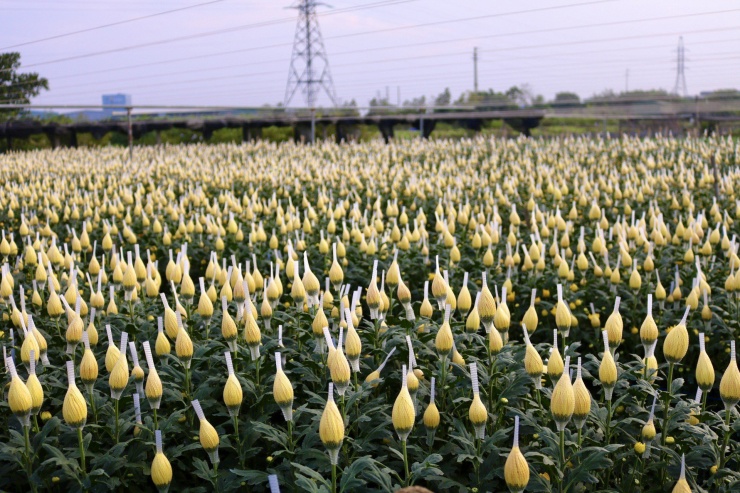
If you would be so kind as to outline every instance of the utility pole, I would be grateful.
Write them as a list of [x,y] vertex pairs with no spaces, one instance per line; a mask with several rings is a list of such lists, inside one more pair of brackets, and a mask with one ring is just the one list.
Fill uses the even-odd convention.
[[397,86],[397,106],[401,107],[401,93],[400,86],[401,85]]
[[629,69],[626,69],[625,76],[625,91],[626,93],[629,92]]
[[133,140],[132,121],[131,116],[132,110],[131,106],[126,108],[127,114],[127,122],[128,136],[129,152],[130,162],[134,161],[133,160]]
[[474,63],[474,92],[477,93],[478,91],[478,54],[477,47],[474,47],[473,59]]
[[685,76],[685,50],[682,35],[679,39],[677,51],[677,67],[676,78],[674,86],[673,93],[685,97],[687,93],[687,88]]
[[314,108],[319,91],[323,89],[335,107],[338,103],[329,66],[328,56],[324,44],[318,21],[316,10],[317,6],[324,4],[316,0],[300,0],[290,8],[298,10],[299,14],[296,27],[284,103],[287,108],[296,92],[300,87],[306,96],[306,103],[308,108]]

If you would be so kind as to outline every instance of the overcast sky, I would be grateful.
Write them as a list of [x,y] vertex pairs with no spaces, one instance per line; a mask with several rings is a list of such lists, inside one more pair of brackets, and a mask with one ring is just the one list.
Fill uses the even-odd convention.
[[[681,34],[686,48],[686,83],[689,94],[740,86],[740,1],[534,0],[523,2],[480,0],[328,0],[319,17],[338,98],[364,105],[379,92],[395,103],[400,89],[401,101],[423,95],[430,97],[449,87],[454,97],[473,88],[473,48],[479,47],[479,88],[503,91],[514,85],[528,84],[534,92],[550,99],[559,91],[574,91],[584,98],[608,89],[673,89],[676,78],[676,48]],[[49,79],[51,90],[33,100],[38,104],[100,104],[102,93],[131,93],[134,104],[254,106],[281,102],[284,98],[297,12],[288,8],[292,0],[223,0],[151,18],[44,41],[37,40],[207,2],[203,0],[0,0],[0,51],[21,51],[24,70],[36,71]],[[304,95],[297,93],[290,105],[305,106]],[[204,36],[174,41],[170,40],[200,34]],[[319,103],[329,102],[323,93]]]

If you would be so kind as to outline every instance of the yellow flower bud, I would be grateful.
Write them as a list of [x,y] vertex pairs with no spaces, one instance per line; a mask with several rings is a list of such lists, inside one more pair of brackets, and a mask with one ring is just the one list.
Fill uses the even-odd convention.
[[672,493],[691,493],[691,488],[689,484],[685,478],[685,455],[682,455],[681,462],[681,470],[679,479],[672,490]]
[[125,388],[128,382],[130,374],[125,350],[128,336],[126,332],[122,332],[121,337],[121,348],[119,351],[119,356],[109,376],[109,386],[111,390],[111,397],[116,400],[120,399],[121,394]]
[[740,402],[740,372],[737,365],[735,347],[735,343],[734,339],[731,343],[731,360],[720,382],[720,395],[727,409],[730,409]]
[[522,325],[527,327],[527,331],[531,334],[535,331],[538,325],[538,317],[537,312],[535,307],[536,295],[536,289],[532,290],[530,306],[525,313],[522,320]]
[[557,286],[558,294],[558,299],[556,307],[555,320],[556,318],[556,324],[558,328],[561,332],[568,332],[571,326],[571,316],[570,311],[567,306],[564,302],[562,296],[562,285],[558,284]]
[[687,307],[682,321],[669,332],[664,341],[663,352],[666,359],[669,363],[678,363],[687,353],[689,342],[689,336],[686,326],[686,322],[689,311],[689,308]]
[[521,452],[518,445],[519,429],[519,416],[515,416],[514,435],[514,443],[505,463],[504,470],[504,475],[505,481],[509,489],[513,493],[518,493],[524,491],[529,481],[530,472],[529,467],[525,458]]
[[212,463],[219,463],[218,450],[220,441],[218,433],[205,417],[198,400],[194,400],[191,402],[199,420],[199,438],[202,448],[208,453]]
[[608,338],[608,334],[605,329],[602,333],[604,341],[604,353],[599,368],[599,379],[604,389],[607,400],[611,399],[612,392],[618,377],[617,367],[611,352]]
[[575,397],[568,369],[569,365],[569,356],[566,359],[563,373],[554,388],[551,401],[551,412],[556,422],[558,430],[562,431],[570,420],[575,410]]
[[652,314],[652,294],[648,294],[647,311],[647,315],[640,328],[640,335],[641,341],[646,351],[657,339],[659,335],[658,329]]
[[337,464],[338,452],[344,439],[345,432],[343,419],[335,402],[333,396],[333,383],[329,383],[329,396],[320,420],[319,433],[320,438],[325,447],[329,450],[332,464]]
[[92,386],[97,379],[99,372],[98,364],[94,354],[90,349],[88,345],[86,345],[80,366],[80,376],[83,383],[88,386]]
[[496,312],[497,309],[495,300],[490,290],[487,285],[485,272],[484,271],[483,276],[482,288],[478,305],[478,311],[481,322],[485,327],[487,332],[489,332],[493,325]]
[[479,394],[479,387],[476,362],[470,365],[471,378],[473,391],[473,398],[469,410],[469,418],[474,427],[477,440],[478,439],[483,439],[485,434],[485,427],[488,417],[488,413],[485,406],[482,401]]
[[445,318],[443,323],[438,330],[435,340],[435,346],[438,353],[443,357],[448,355],[452,349],[454,341],[453,336],[449,322],[449,319],[451,307],[447,304],[445,314]]
[[524,365],[526,373],[533,379],[536,389],[541,388],[541,376],[544,370],[542,359],[532,344],[530,343],[526,326],[523,326],[523,330],[525,334],[526,350],[525,349]]
[[623,321],[620,313],[619,312],[619,307],[621,298],[617,295],[615,302],[613,311],[608,318],[605,324],[605,329],[608,334],[609,348],[616,349],[621,342],[623,333]]
[[10,387],[8,391],[8,403],[11,411],[21,422],[22,426],[29,426],[29,418],[33,404],[32,396],[27,386],[17,374],[11,358],[6,360],[11,377]]
[[499,332],[507,332],[509,328],[511,319],[510,312],[506,300],[506,296],[507,290],[505,286],[501,289],[501,303],[497,307],[494,317],[493,323],[496,328]]
[[275,358],[277,369],[273,386],[273,396],[275,401],[283,412],[286,421],[292,421],[292,406],[294,398],[294,392],[291,384],[288,378],[282,370],[282,358],[279,353],[275,353]]
[[705,341],[704,334],[700,332],[699,337],[700,352],[696,367],[695,373],[697,384],[702,391],[706,392],[712,389],[715,379],[715,372],[711,361],[705,350]]
[[503,340],[498,330],[491,330],[488,335],[489,335],[489,343],[488,347],[490,354],[494,356],[498,354],[502,350],[503,346]]
[[201,294],[199,300],[197,311],[198,313],[204,320],[209,321],[213,314],[214,308],[206,290],[205,291],[204,277],[199,279],[201,290]]
[[155,352],[159,358],[160,357],[171,352],[171,345],[167,337],[164,332],[163,325],[163,320],[160,316],[158,319],[158,333],[157,338],[155,342]]
[[[241,386],[233,371],[232,367],[228,375],[226,383],[223,392],[223,400],[231,415],[237,415],[243,400],[243,395]],[[230,354],[228,351],[225,353],[229,355],[229,362],[230,360]]]
[[402,387],[394,403],[392,411],[392,422],[395,430],[401,441],[405,441],[413,427],[415,419],[415,411],[413,402],[407,386],[407,381],[408,375],[406,369],[406,365],[402,365]]
[[440,414],[434,401],[435,377],[432,377],[431,382],[430,398],[430,402],[425,411],[423,415],[423,421],[424,425],[428,431],[434,431],[439,426],[440,422]]
[[330,281],[336,290],[338,291],[344,279],[343,271],[340,265],[337,260],[337,246],[335,242],[332,247],[333,247],[333,261],[329,271],[329,277]]
[[577,428],[582,428],[590,412],[591,404],[591,396],[582,378],[581,369],[581,357],[578,358],[577,376],[573,385],[574,399],[575,403],[573,415],[573,419]]
[[160,489],[165,489],[171,483],[172,477],[172,470],[170,462],[164,454],[160,452],[156,453],[151,466],[151,478],[156,487]]
[[466,271],[464,274],[463,284],[458,294],[457,299],[457,307],[461,314],[467,314],[471,308],[472,302],[472,298],[469,290],[467,284],[468,278],[468,274]]
[[75,384],[74,377],[74,367],[72,362],[68,360],[67,364],[68,382],[68,388],[63,403],[63,418],[68,425],[74,428],[81,428],[85,426],[87,415],[87,403]]

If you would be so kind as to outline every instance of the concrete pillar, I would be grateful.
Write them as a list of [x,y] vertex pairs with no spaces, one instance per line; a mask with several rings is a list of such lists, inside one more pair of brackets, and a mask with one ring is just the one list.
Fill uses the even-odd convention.
[[428,139],[433,131],[436,125],[436,120],[424,119],[423,123],[423,127],[421,127],[422,132],[422,136],[424,139]]
[[384,121],[381,120],[378,124],[378,127],[384,140],[386,144],[394,137],[394,124],[390,122]]
[[335,141],[338,145],[342,143],[342,141],[346,141],[345,128],[342,124],[338,123],[336,123],[335,128]]
[[312,132],[311,123],[307,123],[296,124],[294,127],[294,141],[298,143],[310,143],[311,141]]

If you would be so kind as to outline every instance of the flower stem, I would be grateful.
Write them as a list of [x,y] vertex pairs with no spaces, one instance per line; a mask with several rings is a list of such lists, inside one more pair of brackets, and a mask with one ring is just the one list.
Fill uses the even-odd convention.
[[287,422],[288,430],[288,438],[289,450],[292,454],[294,449],[293,440],[293,421],[291,420]]
[[190,388],[190,370],[189,366],[186,366],[185,371],[185,389],[186,395],[188,399],[191,399]]
[[607,446],[610,442],[611,436],[611,429],[610,431],[611,426],[612,412],[612,403],[611,399],[607,399],[607,410],[606,435],[606,440]]
[[563,469],[564,472],[566,467],[565,456],[565,431],[564,429],[560,431],[560,450],[561,462]]
[[27,461],[27,471],[29,478],[29,482],[31,482],[30,476],[31,476],[32,463],[30,441],[30,426],[31,425],[27,426],[23,426],[24,431],[25,445],[25,453]]
[[726,409],[725,423],[727,430],[724,437],[722,450],[720,452],[720,457],[719,468],[721,469],[725,466],[726,458],[726,449],[728,448],[731,431],[730,427],[731,413],[731,407]]
[[442,355],[441,358],[441,366],[442,364],[441,373],[441,386],[440,390],[441,400],[440,404],[444,407],[445,395],[445,386],[447,374],[447,355]]
[[241,448],[239,431],[238,420],[238,416],[234,414],[233,419],[235,437],[239,451],[239,453]]
[[153,408],[153,417],[155,428],[155,430],[159,429],[158,424],[158,418],[157,411],[159,411],[155,408],[154,410]]
[[119,427],[120,429],[119,422],[119,399],[115,399],[115,405],[114,403],[115,411],[115,439],[117,445],[119,442]]
[[[84,441],[81,426],[77,430],[80,454],[81,464],[81,468],[84,476],[86,474],[85,452],[84,450]],[[118,409],[116,404],[116,413]],[[117,424],[117,417],[116,422]]]
[[669,363],[669,368],[667,384],[667,389],[665,401],[664,406],[663,431],[661,441],[662,445],[665,446],[668,433],[668,419],[669,409],[671,398],[674,363]]
[[90,398],[90,402],[93,413],[94,420],[97,424],[97,412],[95,403],[94,388],[94,384],[88,386],[88,391]]
[[401,441],[404,463],[405,475],[404,486],[408,486],[410,477],[409,471],[408,460],[407,447],[407,443],[406,439]]
[[332,464],[332,493],[336,493],[337,489],[337,466],[336,464]]

